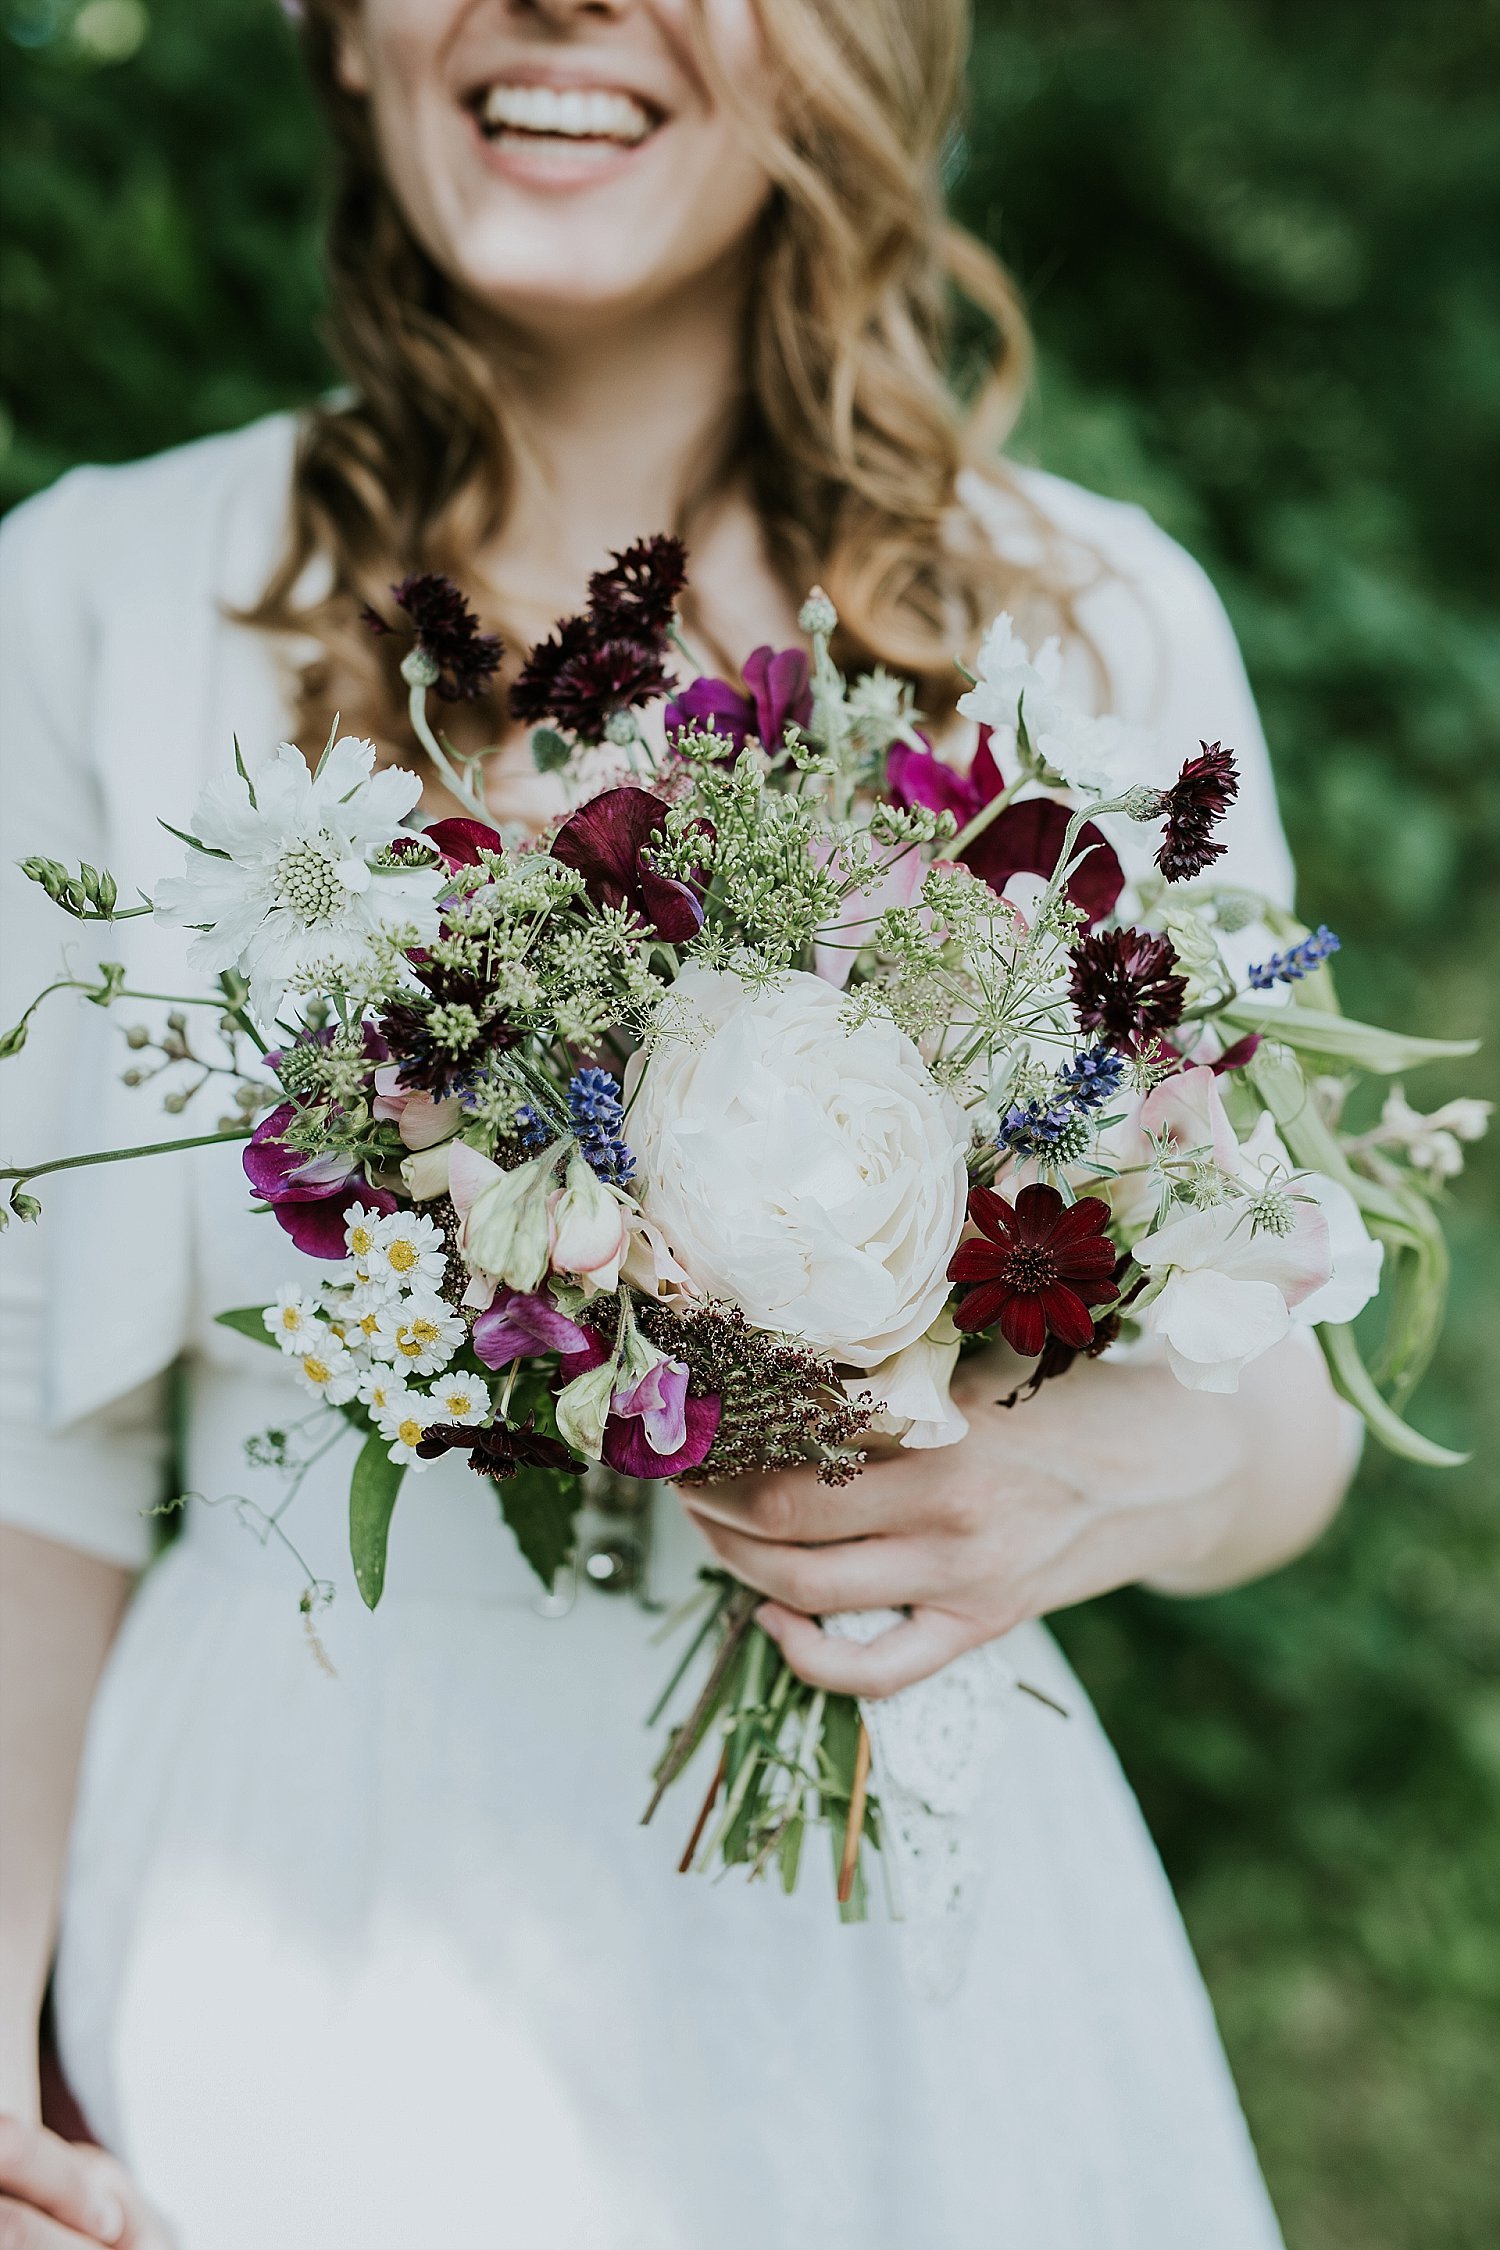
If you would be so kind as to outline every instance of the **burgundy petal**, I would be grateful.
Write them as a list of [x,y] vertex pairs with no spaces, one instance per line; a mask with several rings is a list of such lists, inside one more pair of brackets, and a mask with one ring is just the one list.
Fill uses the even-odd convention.
[[1076,1350],[1086,1349],[1093,1337],[1093,1323],[1086,1306],[1072,1290],[1060,1283],[1043,1292],[1038,1302],[1046,1326],[1063,1342]]
[[1262,1035],[1251,1031],[1227,1048],[1209,1066],[1216,1075],[1224,1074],[1244,1067],[1253,1057],[1261,1043]]
[[638,892],[645,916],[659,937],[668,944],[685,943],[697,934],[704,920],[704,908],[690,888],[677,880],[659,875],[643,858],[639,873]]
[[748,656],[743,667],[744,680],[754,702],[756,732],[767,751],[779,749],[789,721],[804,727],[810,722],[812,703],[807,655],[799,649],[776,651],[763,644]]
[[711,1450],[722,1415],[722,1399],[716,1394],[696,1398],[689,1396],[685,1403],[686,1435],[684,1445],[670,1456],[657,1453],[648,1441],[642,1422],[635,1416],[611,1416],[606,1424],[603,1442],[604,1461],[619,1473],[647,1480],[669,1478],[701,1464]]
[[[963,860],[999,894],[1013,874],[1030,873],[1049,879],[1056,870],[1070,816],[1066,807],[1051,798],[1037,797],[1007,807],[962,854]],[[1113,909],[1125,882],[1119,861],[1095,824],[1086,822],[1079,835],[1075,849],[1093,846],[1067,885],[1068,897],[1083,911],[1092,927]]]
[[1023,1357],[1034,1357],[1040,1353],[1046,1340],[1047,1323],[1041,1300],[1034,1296],[1011,1295],[1000,1310],[999,1319],[1002,1335],[1015,1351]]
[[288,1131],[298,1115],[297,1105],[285,1102],[267,1116],[255,1130],[242,1155],[242,1167],[257,1197],[276,1205],[290,1200],[305,1202],[338,1196],[349,1183],[354,1169],[347,1157],[341,1155],[315,1156],[288,1146],[281,1136]]
[[386,1215],[397,1209],[396,1197],[384,1191],[363,1185],[340,1200],[284,1201],[273,1206],[273,1216],[299,1249],[308,1256],[341,1262],[348,1256],[345,1235],[349,1212],[360,1207]]
[[970,771],[969,780],[976,802],[976,809],[993,801],[1005,786],[992,752],[992,728],[982,724],[978,731],[977,747]]
[[1104,1198],[1097,1196],[1083,1196],[1057,1215],[1051,1238],[1054,1245],[1079,1242],[1090,1236],[1099,1236],[1107,1226],[1112,1215],[1110,1206]]
[[957,1283],[986,1282],[993,1279],[1009,1254],[1009,1250],[990,1241],[972,1238],[956,1248],[947,1270],[947,1278]]
[[1011,1204],[994,1190],[977,1186],[971,1189],[968,1201],[968,1213],[971,1220],[994,1242],[1007,1246],[1016,1239],[1017,1231],[1015,1213]]
[[590,893],[614,891],[615,897],[603,896],[600,903],[621,905],[634,886],[639,849],[659,829],[666,809],[663,799],[632,785],[625,785],[605,791],[578,809],[561,827],[551,845],[552,856],[577,869],[589,885]]
[[1022,1188],[1017,1196],[1014,1209],[1016,1239],[1029,1246],[1038,1245],[1048,1241],[1058,1220],[1066,1209],[1057,1190],[1045,1184],[1034,1182]]
[[1011,1298],[1011,1293],[1003,1283],[996,1281],[977,1287],[953,1312],[952,1316],[956,1327],[963,1333],[973,1333],[992,1325]]
[[450,868],[477,865],[482,851],[500,852],[504,847],[498,832],[481,822],[468,817],[454,817],[436,822],[423,831],[424,836],[442,855]]

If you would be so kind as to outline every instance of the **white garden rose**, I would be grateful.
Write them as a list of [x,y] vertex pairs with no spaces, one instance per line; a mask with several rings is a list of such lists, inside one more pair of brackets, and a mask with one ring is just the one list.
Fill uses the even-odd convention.
[[840,993],[819,977],[794,972],[775,990],[751,990],[732,975],[689,967],[672,988],[685,1036],[658,1036],[643,1069],[638,1057],[629,1074],[628,1133],[639,1166],[631,1190],[703,1293],[735,1302],[757,1328],[796,1335],[822,1354],[852,1367],[872,1368],[924,1334],[949,1296],[947,1269],[966,1210],[968,1127],[960,1105],[936,1086],[912,1041],[883,1017],[847,1029]]

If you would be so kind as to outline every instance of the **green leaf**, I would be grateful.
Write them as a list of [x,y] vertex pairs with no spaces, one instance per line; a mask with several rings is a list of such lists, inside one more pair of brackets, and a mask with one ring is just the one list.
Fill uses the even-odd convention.
[[525,1559],[547,1592],[551,1591],[558,1572],[571,1560],[575,1548],[577,1518],[583,1501],[581,1477],[535,1466],[521,1468],[514,1477],[495,1482],[501,1511]]
[[1223,1009],[1222,1020],[1241,1031],[1257,1031],[1266,1038],[1338,1064],[1351,1064],[1377,1074],[1389,1075],[1441,1059],[1466,1057],[1478,1051],[1478,1040],[1437,1040],[1402,1034],[1347,1018],[1338,1013],[1306,1007],[1296,1003],[1280,1005],[1241,995]]
[[1390,1451],[1427,1467],[1461,1467],[1470,1456],[1444,1448],[1411,1428],[1382,1397],[1364,1365],[1350,1325],[1323,1324],[1315,1330],[1339,1394],[1360,1413],[1373,1433]]
[[264,1314],[268,1307],[246,1307],[221,1312],[214,1316],[216,1323],[265,1345],[276,1348],[275,1339],[265,1325]]
[[404,1467],[390,1460],[387,1441],[376,1432],[367,1439],[354,1466],[350,1489],[350,1547],[358,1589],[367,1607],[372,1610],[378,1605],[383,1589],[389,1528],[397,1494],[405,1473]]
[[163,819],[158,818],[158,824],[179,841],[193,850],[207,856],[228,860],[231,855],[215,847],[211,847],[190,832],[182,831]]

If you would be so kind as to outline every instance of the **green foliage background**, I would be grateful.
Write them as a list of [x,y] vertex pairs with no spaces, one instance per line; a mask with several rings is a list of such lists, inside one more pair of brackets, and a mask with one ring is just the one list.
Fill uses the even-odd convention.
[[[1493,949],[1500,867],[1500,676],[1494,519],[1500,487],[1500,9],[1485,0],[981,0],[971,125],[954,192],[1022,277],[1042,345],[1041,379],[1019,448],[1066,475],[1144,504],[1206,562],[1229,601],[1266,715],[1310,913],[1342,931],[1345,1004],[1413,1029],[1489,1035],[1483,1059],[1409,1088],[1426,1107],[1459,1088],[1496,1093]],[[1496,1166],[1482,1151],[1452,1202],[1456,1281],[1450,1335],[1415,1412],[1434,1436],[1474,1448],[1475,1466],[1443,1477],[1370,1453],[1342,1521],[1315,1553],[1274,1580],[1209,1603],[1117,1596],[1061,1621],[1152,1819],[1208,1975],[1292,2250],[1488,2250],[1500,2231],[1500,1580]],[[18,499],[75,461],[133,456],[300,399],[327,377],[316,343],[316,129],[272,0],[8,0],[0,496]]]

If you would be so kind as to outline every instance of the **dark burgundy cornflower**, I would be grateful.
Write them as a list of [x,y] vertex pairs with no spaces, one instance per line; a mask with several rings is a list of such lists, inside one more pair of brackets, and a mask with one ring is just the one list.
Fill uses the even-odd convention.
[[592,575],[589,582],[589,614],[600,636],[659,642],[665,636],[686,580],[686,550],[679,538],[660,533],[614,553],[611,566]]
[[805,728],[811,721],[812,703],[809,663],[803,651],[795,649],[777,651],[763,643],[744,660],[745,693],[735,689],[730,682],[711,676],[700,677],[672,698],[666,707],[665,724],[669,735],[682,728],[709,729],[724,736],[729,746],[725,763],[737,758],[748,740],[756,739],[769,751],[780,749],[789,722]]
[[1103,1042],[1126,1054],[1140,1054],[1180,1020],[1186,997],[1186,979],[1177,972],[1176,955],[1165,937],[1131,929],[1086,935],[1073,947],[1070,993],[1081,1028],[1097,1032]]
[[997,1325],[1006,1341],[1023,1357],[1042,1353],[1050,1336],[1080,1352],[1088,1349],[1095,1335],[1090,1307],[1112,1303],[1119,1293],[1115,1280],[1116,1250],[1104,1232],[1111,1216],[1109,1204],[1099,1197],[1083,1197],[1069,1206],[1051,1186],[1033,1184],[1022,1188],[1013,1206],[993,1190],[978,1185],[969,1191],[969,1217],[984,1238],[961,1243],[949,1264],[948,1278],[972,1286],[952,1315],[958,1329],[969,1334]]
[[[460,589],[451,579],[436,573],[412,574],[390,589],[394,600],[414,628],[415,645],[438,667],[437,694],[447,701],[472,700],[488,687],[502,659],[503,649],[499,636],[480,633],[478,620]],[[387,635],[394,629],[368,604],[362,612],[362,621],[376,634]]]
[[416,1450],[421,1459],[436,1459],[450,1451],[467,1452],[470,1467],[476,1474],[502,1482],[514,1476],[521,1467],[535,1466],[573,1475],[582,1474],[582,1468],[563,1441],[535,1431],[532,1417],[519,1424],[498,1423],[481,1428],[436,1424],[425,1430]]
[[1155,862],[1168,883],[1195,878],[1227,848],[1211,833],[1238,793],[1239,781],[1233,753],[1216,744],[1201,744],[1201,754],[1187,761],[1166,796],[1166,827]]
[[548,718],[594,745],[605,740],[610,719],[618,712],[643,704],[667,692],[671,683],[659,644],[628,638],[600,638],[587,616],[562,620],[551,637],[533,650],[509,694],[510,716],[528,725]]
[[651,863],[650,842],[662,834],[668,807],[661,798],[630,784],[602,792],[569,817],[552,841],[551,855],[582,874],[590,898],[598,905],[634,912],[658,937],[671,944],[683,943],[695,935],[703,922],[703,907],[688,884],[660,875]]
[[480,976],[413,957],[412,968],[427,998],[391,1002],[380,1018],[380,1031],[399,1067],[398,1085],[406,1092],[424,1092],[437,1101],[469,1087],[494,1056],[515,1045],[521,1031],[498,1009],[493,992]]

